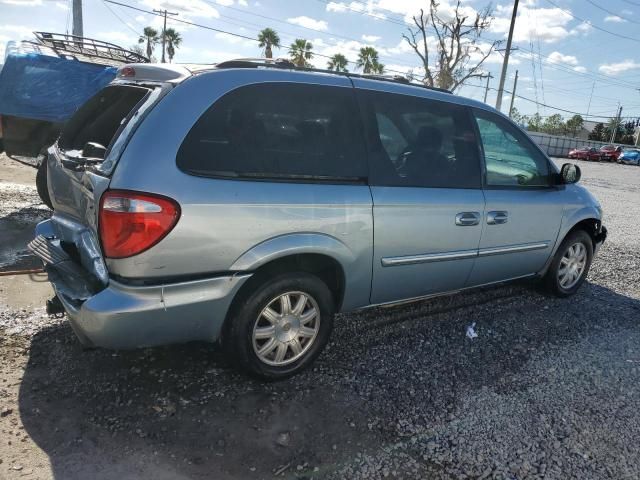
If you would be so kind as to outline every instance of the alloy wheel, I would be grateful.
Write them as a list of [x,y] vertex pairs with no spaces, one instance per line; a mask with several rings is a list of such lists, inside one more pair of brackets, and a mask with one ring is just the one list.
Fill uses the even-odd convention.
[[318,334],[320,327],[320,310],[315,299],[306,293],[298,291],[291,291],[279,295],[271,300],[258,316],[254,325],[252,336],[253,350],[261,361],[272,366],[283,366],[294,362],[300,358],[310,349]]

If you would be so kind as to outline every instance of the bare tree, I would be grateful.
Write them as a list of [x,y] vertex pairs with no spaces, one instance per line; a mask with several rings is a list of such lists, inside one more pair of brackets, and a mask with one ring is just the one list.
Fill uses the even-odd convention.
[[[437,0],[429,0],[429,11],[420,10],[420,14],[412,17],[417,29],[409,28],[409,35],[403,34],[404,38],[420,58],[425,72],[423,79],[425,85],[455,90],[469,79],[483,77],[484,73],[480,69],[485,60],[495,51],[502,41],[498,40],[481,47],[480,43],[482,33],[489,28],[493,19],[491,5],[475,13],[474,18],[470,18],[461,11],[461,0],[457,0],[450,19],[445,18],[437,12],[440,5]],[[428,38],[431,33],[435,34],[436,49],[431,53]],[[435,58],[435,63],[431,57]]]

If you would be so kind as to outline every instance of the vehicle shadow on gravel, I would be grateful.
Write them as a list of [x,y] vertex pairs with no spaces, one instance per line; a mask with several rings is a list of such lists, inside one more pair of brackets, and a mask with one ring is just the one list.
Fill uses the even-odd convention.
[[[526,388],[518,374],[533,356],[560,346],[565,349],[603,329],[637,329],[640,302],[588,282],[574,298],[563,300],[547,297],[525,284],[486,289],[394,308],[375,308],[338,318],[331,344],[311,370],[281,383],[261,383],[238,373],[210,345],[198,344],[124,352],[82,349],[65,322],[42,331],[33,338],[19,397],[20,415],[26,431],[49,456],[55,478],[270,478],[277,473],[289,478],[319,478],[334,475],[339,467],[352,461],[356,453],[383,450],[403,438],[424,435],[454,417],[462,395],[475,390],[490,389],[498,393]],[[467,339],[465,331],[473,321],[479,338]]]

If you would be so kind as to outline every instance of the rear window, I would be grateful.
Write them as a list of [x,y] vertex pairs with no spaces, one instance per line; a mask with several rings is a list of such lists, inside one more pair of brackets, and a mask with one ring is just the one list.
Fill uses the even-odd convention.
[[107,149],[115,138],[120,128],[124,126],[130,115],[136,107],[150,92],[148,88],[126,85],[114,85],[104,88],[89,100],[73,115],[64,128],[58,144],[62,150],[83,150],[87,143],[93,142]]
[[280,179],[296,179],[349,181],[365,179],[367,170],[363,139],[360,128],[354,94],[352,88],[286,83],[264,83],[241,87],[225,95],[211,106],[194,125],[178,151],[177,164],[180,169],[194,175]]

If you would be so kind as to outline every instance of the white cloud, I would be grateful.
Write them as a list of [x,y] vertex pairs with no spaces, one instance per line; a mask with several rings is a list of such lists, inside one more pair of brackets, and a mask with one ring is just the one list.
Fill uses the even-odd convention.
[[566,64],[572,66],[577,66],[579,62],[575,56],[569,55],[565,55],[557,51],[555,51],[548,55],[547,60],[551,63],[562,64]]
[[[526,4],[519,9],[513,39],[517,42],[528,42],[532,39],[539,39],[546,43],[552,43],[565,38],[571,34],[568,25],[573,19],[569,14],[559,8],[529,8]],[[512,11],[512,5],[497,5],[495,12],[495,18],[490,28],[492,32],[504,34],[505,38],[509,30],[510,22]]]
[[217,63],[228,60],[246,57],[246,54],[239,53],[223,50],[206,50],[196,49],[194,54],[190,54],[184,61],[181,57],[181,62],[190,63],[190,62],[197,63]]
[[619,16],[615,15],[609,15],[604,18],[605,23],[606,22],[612,22],[617,23],[626,22],[626,20],[625,20]]
[[255,47],[257,50],[257,42],[247,39],[242,38],[235,36],[218,32],[213,37],[217,39],[227,43],[231,45],[239,45],[249,47]]
[[380,36],[372,35],[368,35],[364,34],[363,33],[362,38],[365,42],[374,43],[382,38]]
[[575,35],[581,34],[585,35],[592,31],[593,29],[592,23],[588,21],[580,24],[570,31],[570,34]]
[[141,3],[150,9],[165,9],[169,11],[180,12],[182,18],[187,17],[212,18],[219,18],[219,12],[209,4],[202,0],[143,0]]
[[66,3],[60,1],[56,1],[55,4],[56,7],[63,10],[68,11],[69,9],[69,5]]
[[101,32],[96,35],[96,38],[108,42],[117,44],[125,48],[127,48],[131,45],[137,44],[138,38],[132,35],[128,34],[123,31],[109,31],[105,32]]
[[328,23],[323,20],[316,20],[312,18],[305,16],[297,16],[299,17],[288,18],[286,22],[306,28],[324,31],[328,30]]
[[238,5],[245,7],[248,7],[248,2],[245,0],[238,0]]
[[573,70],[580,73],[586,73],[587,71],[587,69],[583,66],[577,66],[573,67]]
[[29,6],[39,6],[43,4],[43,0],[0,0],[0,4],[4,4],[20,6],[24,7]]
[[347,11],[360,12],[364,11],[366,7],[364,3],[356,1],[353,1],[349,3],[343,2],[338,2],[330,1],[326,7],[326,11],[342,13]]
[[614,76],[632,69],[636,69],[640,68],[640,64],[632,60],[628,59],[621,62],[614,63],[608,64],[603,64],[599,66],[598,70],[604,74]]

